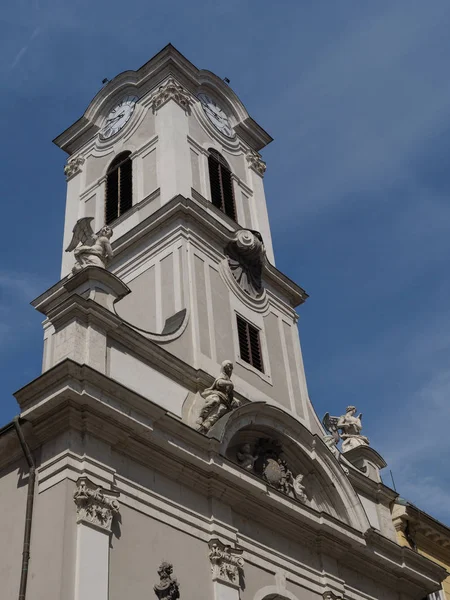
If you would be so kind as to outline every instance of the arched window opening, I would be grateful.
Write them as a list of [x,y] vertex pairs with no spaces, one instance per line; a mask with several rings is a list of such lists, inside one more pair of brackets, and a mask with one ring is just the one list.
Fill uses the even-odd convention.
[[131,152],[123,152],[114,159],[108,168],[106,182],[105,207],[105,223],[109,224],[123,214],[132,208],[132,169]]
[[213,149],[209,149],[208,163],[209,171],[211,194],[212,203],[231,218],[236,221],[236,213],[231,172],[228,164],[221,154]]

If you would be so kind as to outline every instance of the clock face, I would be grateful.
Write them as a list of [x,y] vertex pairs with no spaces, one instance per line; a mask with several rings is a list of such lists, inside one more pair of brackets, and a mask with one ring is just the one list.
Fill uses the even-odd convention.
[[202,93],[197,96],[202,105],[204,111],[209,120],[217,130],[227,137],[232,138],[235,136],[234,130],[232,129],[228,115],[206,94]]
[[100,137],[103,139],[109,139],[121,130],[131,117],[134,111],[136,102],[138,98],[135,96],[129,96],[122,99],[110,112],[107,116],[103,125],[100,131]]

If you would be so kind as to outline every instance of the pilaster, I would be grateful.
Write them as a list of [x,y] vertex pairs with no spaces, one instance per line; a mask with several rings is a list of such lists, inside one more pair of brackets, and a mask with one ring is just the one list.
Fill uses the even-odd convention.
[[267,258],[272,265],[275,265],[275,261],[272,240],[266,201],[263,182],[262,167],[258,171],[249,165],[248,173],[251,181],[250,186],[253,190],[253,196],[251,200],[252,204],[252,222],[256,223],[256,228],[261,234],[264,242]]
[[81,309],[80,303],[90,299],[113,314],[115,301],[129,293],[129,288],[113,274],[99,267],[90,266],[80,271],[75,275],[64,279],[33,301],[32,305],[47,317],[44,326],[44,349],[43,372],[68,358],[80,364],[86,364],[100,372],[106,373],[107,334],[104,320],[95,316],[94,312]]
[[153,109],[155,113],[155,127],[158,138],[157,155],[157,175],[158,185],[161,191],[161,206],[178,194],[189,198],[193,184],[190,154],[190,149],[187,138],[189,133],[188,116],[190,108],[190,96],[183,88],[172,79],[168,79],[155,94],[152,100]]
[[61,278],[67,275],[70,271],[73,264],[73,257],[64,251],[69,244],[72,237],[72,231],[75,224],[80,216],[80,201],[79,199],[82,187],[82,181],[84,177],[84,159],[80,156],[69,159],[65,166],[64,171],[67,182],[66,207],[65,211],[64,228],[62,255]]
[[109,544],[111,533],[111,527],[113,520],[119,512],[118,494],[95,486],[85,476],[78,480],[76,489],[74,493],[74,499],[77,509],[77,531],[75,577],[75,593],[74,600],[108,600],[109,582]]
[[241,556],[242,550],[230,548],[232,547],[224,544],[216,538],[209,541],[209,557],[211,564],[211,570],[213,583],[214,595],[215,600],[239,600],[241,583],[243,575],[244,560]]

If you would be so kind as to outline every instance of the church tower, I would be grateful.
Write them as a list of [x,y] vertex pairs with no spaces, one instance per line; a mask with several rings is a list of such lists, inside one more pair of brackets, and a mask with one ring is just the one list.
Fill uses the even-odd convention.
[[[276,268],[263,183],[266,166],[259,153],[272,139],[253,119],[230,87],[213,73],[195,67],[170,44],[138,70],[121,73],[101,89],[81,117],[54,141],[69,156],[65,169],[67,190],[61,280],[32,303],[45,316],[43,374],[16,394],[22,415],[0,432],[2,522],[5,544],[5,598],[13,598],[25,586],[28,600],[140,600],[144,598],[195,600],[420,599],[439,585],[444,570],[397,545],[389,507],[397,495],[383,484],[378,471],[386,464],[361,433],[361,422],[353,406],[339,419],[326,415],[323,429],[308,398],[295,309],[307,299],[305,291]],[[9,527],[9,522],[21,523],[26,510],[26,529]],[[18,474],[28,473],[27,484],[17,485]]]
[[[182,371],[215,375],[224,359],[233,361],[235,390],[247,400],[268,402],[288,411],[309,428],[319,429],[309,403],[299,343],[295,307],[307,299],[305,292],[275,268],[263,182],[265,166],[259,152],[272,138],[254,121],[228,85],[210,72],[197,70],[170,45],[136,72],[124,72],[104,87],[91,102],[83,117],[57,138],[56,144],[71,155],[66,168],[68,183],[61,277],[69,276],[75,260],[72,253],[63,251],[70,245],[76,221],[90,216],[93,232],[111,225],[114,256],[108,267],[131,291],[113,305],[124,327],[156,343]],[[186,391],[178,382],[161,380],[160,365],[151,363],[121,340],[109,344],[102,371],[182,418]],[[46,332],[45,370],[61,360],[52,327]],[[155,379],[170,387],[162,393],[155,385]]]

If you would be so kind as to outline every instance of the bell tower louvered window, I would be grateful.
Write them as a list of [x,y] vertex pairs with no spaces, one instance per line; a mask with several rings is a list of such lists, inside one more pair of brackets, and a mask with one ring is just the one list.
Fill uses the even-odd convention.
[[209,149],[208,163],[212,203],[231,218],[236,221],[236,213],[233,186],[230,169],[226,161],[223,156],[213,149]]
[[132,161],[130,157],[131,152],[123,152],[116,157],[112,162],[107,172],[106,185],[105,210],[105,223],[109,224],[123,214],[132,208]]
[[264,373],[260,340],[260,334],[258,329],[239,316],[237,314],[237,326],[239,342],[240,358],[262,372]]

